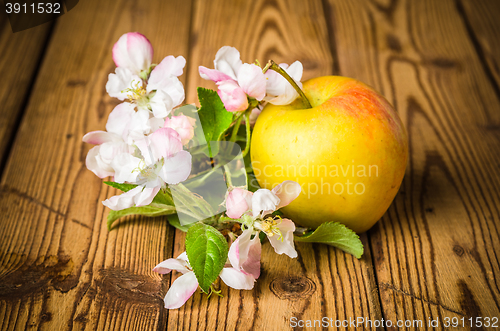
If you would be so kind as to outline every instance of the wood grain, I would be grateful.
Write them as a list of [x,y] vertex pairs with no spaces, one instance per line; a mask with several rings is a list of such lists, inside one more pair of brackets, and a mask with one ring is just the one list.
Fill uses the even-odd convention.
[[[181,309],[169,311],[168,330],[196,330],[200,329],[217,330],[281,330],[290,328],[292,318],[318,320],[324,317],[342,320],[358,316],[374,319],[381,319],[378,294],[375,290],[375,281],[370,250],[364,235],[367,250],[362,259],[358,260],[338,250],[322,245],[297,244],[298,260],[282,255],[277,255],[268,243],[263,246],[262,257],[262,273],[252,291],[239,291],[231,289],[220,282],[223,297],[212,296],[207,300],[206,295],[196,293]],[[323,4],[319,1],[260,1],[252,2],[219,0],[208,3],[204,1],[196,1],[193,23],[189,74],[188,79],[188,101],[195,102],[195,86],[215,87],[213,83],[201,80],[196,66],[203,65],[213,69],[213,60],[218,49],[226,44],[238,48],[243,62],[253,62],[256,58],[265,63],[270,59],[287,64],[299,59],[304,65],[304,78],[332,74],[334,69],[334,61],[329,44],[328,27],[323,15]],[[174,256],[184,251],[184,236],[175,234]]]
[[38,68],[42,58],[44,49],[52,26],[52,22],[27,30],[16,33],[13,33],[6,14],[3,10],[0,13],[0,48],[2,51],[2,55],[0,59],[0,75],[2,78],[0,93],[1,114],[0,119],[0,175],[3,169],[4,164],[20,119],[29,99],[29,94]]
[[115,68],[110,54],[113,43],[125,32],[139,31],[149,37],[155,49],[154,61],[158,62],[169,54],[186,55],[189,30],[190,1],[149,1],[145,3],[134,1],[103,2],[95,0],[81,2],[71,11],[58,20],[32,93],[1,183],[0,208],[1,212],[0,233],[0,330],[22,330],[32,328],[44,330],[93,329],[145,330],[164,329],[167,313],[163,306],[164,287],[168,287],[167,280],[150,271],[156,264],[170,256],[173,242],[173,232],[164,218],[152,219],[134,217],[124,221],[117,229],[108,233],[105,220],[107,212],[100,202],[118,192],[107,187],[85,167],[85,156],[91,146],[82,143],[81,138],[86,132],[104,129],[108,114],[118,102],[105,95],[107,77]]
[[455,0],[455,4],[458,15],[461,17],[463,25],[480,61],[485,74],[494,88],[497,95],[500,99],[500,46],[498,42],[500,34],[500,26],[498,23],[498,17],[500,17],[500,3],[494,0],[475,2],[460,0]]
[[359,79],[375,87],[394,104],[407,127],[410,139],[410,160],[401,190],[393,204],[380,223],[369,233],[374,259],[384,318],[392,320],[422,320],[426,329],[428,319],[439,319],[441,330],[445,318],[457,317],[500,316],[500,293],[499,289],[500,269],[498,249],[500,243],[499,230],[500,182],[498,132],[497,127],[500,120],[500,106],[493,82],[485,72],[481,57],[469,36],[469,32],[454,1],[331,1],[329,16],[336,24],[335,33],[341,74]]

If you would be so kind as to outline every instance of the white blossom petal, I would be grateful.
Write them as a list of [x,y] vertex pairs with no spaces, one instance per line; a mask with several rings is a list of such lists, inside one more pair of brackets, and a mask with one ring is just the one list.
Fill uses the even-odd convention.
[[94,146],[88,153],[86,159],[86,167],[96,175],[100,178],[103,178],[114,175],[114,169],[111,167],[102,163],[99,155],[100,146]]
[[131,119],[135,113],[135,105],[127,102],[123,102],[115,107],[108,117],[108,120],[106,124],[106,130],[111,133],[113,133],[121,137],[123,136],[123,133]]
[[116,156],[111,163],[111,167],[115,170],[114,181],[119,183],[130,182],[135,182],[139,173],[139,166],[141,163],[141,159],[133,156],[127,153],[123,153]]
[[170,287],[164,299],[165,304],[165,308],[170,309],[175,309],[179,308],[191,297],[198,287],[198,282],[193,271],[188,272],[176,279]]
[[252,200],[252,209],[253,217],[264,216],[275,211],[277,207],[280,202],[280,200],[274,193],[269,190],[265,189],[260,189],[253,193]]
[[140,109],[133,114],[132,113],[130,120],[125,127],[123,131],[122,138],[127,144],[132,145],[139,140],[144,139],[145,135],[150,133],[151,129],[150,122],[150,113],[148,110]]
[[[265,75],[267,79],[267,85],[266,90],[267,94],[264,100],[275,105],[286,105],[294,101],[298,96],[298,94],[290,83],[286,79],[276,72],[272,70],[268,70]],[[302,76],[303,66],[299,61],[295,61],[289,68],[287,64],[279,64],[291,77],[296,82],[299,87],[302,87],[300,80]]]
[[266,78],[260,67],[254,64],[248,64],[244,63],[240,68],[237,76],[239,85],[247,95],[256,99],[260,101],[265,97],[266,93]]
[[161,184],[160,186],[154,187],[144,187],[142,191],[134,197],[135,206],[139,207],[149,205],[159,191],[161,187]]
[[142,191],[143,187],[139,186],[133,189],[123,193],[119,195],[114,196],[102,202],[104,206],[105,206],[113,210],[117,211],[132,207],[134,206],[134,200],[136,195]]
[[136,145],[140,150],[146,164],[151,165],[163,158],[168,158],[182,150],[182,143],[178,133],[174,130],[170,128],[160,128],[153,133],[141,140],[136,141]]
[[155,272],[162,274],[167,274],[171,272],[173,270],[175,270],[184,274],[190,271],[187,267],[187,266],[186,262],[178,258],[174,259],[175,258],[170,258],[158,264],[153,270]]
[[293,233],[295,230],[295,225],[291,220],[287,219],[282,219],[280,224],[277,226],[280,231],[282,235],[281,241],[278,235],[268,236],[268,238],[276,253],[279,254],[285,254],[292,258],[296,258],[298,255],[294,247]]
[[164,160],[164,164],[159,175],[167,184],[177,184],[186,180],[191,172],[192,157],[190,153],[183,150],[178,152],[175,156],[168,158]]
[[249,290],[254,288],[255,278],[251,275],[235,269],[233,268],[223,268],[222,273],[221,271],[220,277],[226,285],[235,289],[242,290]]
[[154,96],[149,100],[148,105],[150,106],[153,113],[154,117],[163,119],[169,115],[173,108],[174,104],[172,99],[169,94],[161,90],[157,90]]
[[215,58],[214,63],[214,68],[219,71],[227,75],[233,79],[233,80],[237,80],[237,74],[242,64],[239,51],[236,48],[228,46],[222,46],[218,51]]
[[106,90],[109,95],[113,97],[117,98],[122,101],[128,98],[129,92],[125,91],[130,88],[134,88],[137,86],[142,86],[142,80],[136,75],[126,68],[120,67],[115,68],[115,74],[109,74],[108,78],[108,82],[106,84]]
[[301,191],[301,185],[296,182],[290,180],[286,180],[272,189],[272,193],[274,193],[280,200],[279,205],[278,203],[277,210],[287,205],[292,201],[298,197]]

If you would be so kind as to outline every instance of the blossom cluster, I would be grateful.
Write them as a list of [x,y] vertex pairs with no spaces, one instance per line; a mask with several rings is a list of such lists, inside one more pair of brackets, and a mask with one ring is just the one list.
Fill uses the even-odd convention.
[[[277,72],[270,70],[263,73],[262,68],[256,64],[243,63],[240,57],[240,53],[236,48],[228,46],[223,46],[217,53],[214,62],[214,69],[209,69],[200,65],[199,70],[200,76],[205,79],[214,81],[218,87],[218,93],[226,109],[231,112],[243,111],[247,109],[253,99],[259,102],[259,106],[251,110],[254,118],[259,114],[262,107],[266,102],[276,105],[287,105],[297,98],[298,94],[294,88],[280,75]],[[299,87],[302,87],[300,81],[302,77],[303,69],[301,62],[296,61],[290,66],[284,63],[279,65],[296,81]]]
[[[83,136],[83,141],[95,145],[89,152],[86,159],[86,167],[101,178],[111,177],[114,183],[131,185],[125,192],[103,201],[104,205],[115,211],[150,205],[160,191],[183,182],[190,176],[192,168],[192,156],[187,148],[195,133],[195,120],[180,113],[174,116],[175,109],[184,102],[184,88],[178,77],[182,75],[186,60],[181,56],[167,56],[158,64],[153,64],[153,49],[148,39],[139,33],[127,33],[119,38],[112,50],[116,70],[109,75],[106,87],[108,95],[121,101],[110,113],[106,125],[106,131],[93,131]],[[297,257],[293,234],[296,225],[290,220],[277,215],[275,211],[287,205],[298,196],[301,190],[300,185],[292,181],[286,181],[271,190],[261,189],[252,192],[242,187],[233,187],[229,183],[225,201],[221,203],[225,211],[225,216],[218,216],[226,222],[238,224],[240,231],[226,235],[230,245],[224,266],[218,275],[226,285],[236,289],[252,289],[256,280],[260,275],[261,243],[259,235],[264,233],[277,254],[285,254],[292,258]],[[263,72],[259,65],[243,63],[237,50],[225,45],[216,53],[213,70],[200,66],[199,71],[201,77],[215,82],[218,88],[217,92],[227,111],[241,114],[245,111],[252,112],[254,121],[263,105],[267,102],[278,105],[288,104],[297,98],[298,94],[283,77],[273,71]],[[199,287],[198,279],[185,251],[177,257],[161,262],[153,270],[164,275],[174,270],[184,274],[174,281],[165,297],[165,307],[171,309],[180,308]],[[279,65],[300,85],[302,74],[302,64],[298,61],[289,66],[285,64]]]
[[152,64],[153,49],[148,39],[139,33],[127,33],[120,38],[113,48],[113,59],[117,67],[114,74],[110,74],[106,86],[107,93],[123,102],[116,106],[110,114],[106,126],[106,131],[95,131],[87,133],[83,138],[84,142],[97,145],[89,151],[86,160],[86,167],[101,178],[113,176],[115,182],[134,184],[138,186],[127,192],[108,199],[102,203],[111,209],[116,210],[149,205],[161,188],[165,188],[167,184],[176,184],[187,179],[191,170],[191,154],[183,148],[194,135],[193,120],[185,115],[169,116],[174,108],[180,105],[184,100],[184,88],[178,77],[182,75],[186,60],[182,57],[167,56],[157,65]]
[[[253,289],[255,281],[260,275],[261,243],[258,235],[261,231],[267,236],[276,253],[285,254],[292,258],[297,258],[297,253],[294,247],[293,234],[295,226],[291,220],[270,214],[287,205],[297,197],[301,191],[300,185],[292,181],[285,181],[271,190],[260,189],[253,193],[247,190],[239,188],[231,188],[226,199],[226,213],[228,217],[242,224],[243,231],[239,237],[233,241],[230,247],[227,261],[219,276],[226,285],[235,289],[244,290]],[[164,275],[174,270],[184,274],[173,282],[164,300],[166,308],[171,309],[179,308],[191,297],[199,286],[185,251],[176,258],[167,259],[156,266],[153,270]]]

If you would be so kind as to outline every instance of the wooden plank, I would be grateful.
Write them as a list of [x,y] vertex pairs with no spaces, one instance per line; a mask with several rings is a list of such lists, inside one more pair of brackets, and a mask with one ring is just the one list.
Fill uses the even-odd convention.
[[[169,311],[168,330],[196,330],[201,329],[216,330],[281,330],[290,328],[292,318],[318,320],[324,317],[342,320],[358,316],[374,319],[381,319],[378,295],[375,290],[375,282],[369,246],[365,245],[366,253],[360,261],[338,250],[322,245],[311,245],[298,243],[299,259],[291,259],[286,256],[276,254],[269,244],[263,245],[262,260],[262,274],[252,291],[238,291],[221,284],[223,299],[213,295],[207,300],[206,295],[196,293],[181,309]],[[252,62],[257,58],[263,63],[269,59],[290,63],[299,59],[304,65],[304,79],[332,73],[334,60],[330,52],[329,39],[321,1],[257,1],[253,2],[216,0],[211,2],[197,1],[193,18],[190,64],[188,80],[188,102],[196,102],[195,87],[200,86],[215,88],[213,83],[202,80],[198,74],[198,64],[213,68],[213,60],[218,49],[225,45],[235,46],[240,52],[243,62]],[[176,256],[184,250],[184,236],[176,234],[174,249]]]
[[500,103],[491,81],[487,76],[454,1],[344,1],[330,0],[330,19],[335,22],[335,32],[341,73],[364,81],[383,93],[397,108],[408,130],[410,139],[410,160],[401,190],[388,212],[370,233],[370,241],[373,251],[384,319],[394,321],[421,320],[427,328],[429,319],[439,319],[439,330],[444,328],[445,318],[500,317],[500,276],[499,253],[500,185],[498,130],[500,119]]
[[473,2],[461,0],[455,0],[457,11],[461,18],[464,26],[470,39],[481,62],[484,71],[486,75],[495,89],[496,94],[500,99],[500,46],[498,42],[500,34],[500,24],[498,24],[498,17],[500,17],[500,3],[494,0]]
[[110,53],[114,42],[125,32],[138,31],[149,37],[155,49],[154,61],[158,62],[166,55],[186,55],[189,31],[190,1],[152,1],[144,2],[90,0],[81,2],[71,11],[58,20],[42,67],[39,74],[1,183],[0,200],[1,219],[0,226],[0,330],[22,330],[35,327],[44,330],[95,329],[143,330],[164,329],[167,314],[162,301],[168,279],[150,271],[154,266],[171,255],[173,232],[164,219],[130,218],[109,234],[105,227],[107,211],[100,202],[118,192],[107,187],[85,167],[85,157],[91,146],[82,143],[81,138],[86,132],[104,129],[108,114],[118,102],[106,95],[105,86],[108,75],[115,69]]
[[0,12],[0,48],[2,51],[2,55],[0,59],[0,74],[2,78],[2,87],[0,90],[0,103],[2,107],[0,119],[0,174],[3,169],[4,163],[18,125],[19,120],[29,97],[29,92],[42,56],[45,45],[48,39],[52,23],[48,23],[34,28],[16,33],[12,32],[6,13],[3,11]]

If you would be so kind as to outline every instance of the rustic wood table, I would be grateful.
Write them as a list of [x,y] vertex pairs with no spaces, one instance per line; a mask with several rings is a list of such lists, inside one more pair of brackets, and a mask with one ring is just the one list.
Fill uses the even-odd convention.
[[[55,21],[14,34],[3,11],[0,15],[0,174],[0,325],[2,330],[206,330],[284,330],[325,317],[333,323],[362,318],[380,326],[358,325],[359,329],[397,329],[396,322],[407,324],[399,329],[500,329],[500,110],[500,2],[496,0],[301,0],[213,1],[193,0],[115,1],[81,0],[78,6]],[[157,263],[183,251],[184,234],[171,228],[165,218],[130,217],[109,233],[106,228],[107,212],[101,201],[117,193],[85,168],[85,157],[91,146],[80,141],[85,132],[104,129],[108,114],[118,102],[105,93],[106,78],[115,68],[110,54],[113,43],[125,32],[138,31],[149,37],[155,49],[155,63],[170,54],[186,56],[187,66],[183,77],[189,103],[196,102],[196,86],[215,87],[198,76],[198,65],[211,66],[216,51],[225,44],[239,48],[244,62],[252,62],[256,58],[290,63],[299,59],[304,65],[304,79],[331,73],[356,78],[378,89],[396,107],[409,133],[410,157],[404,182],[390,209],[372,229],[361,236],[366,252],[360,260],[326,245],[297,244],[299,259],[273,254],[269,243],[263,246],[262,275],[253,291],[236,291],[221,285],[223,298],[196,293],[180,310],[164,310],[162,301],[172,278],[151,272]],[[352,324],[338,329],[355,329]],[[382,319],[394,325],[381,324]]]

